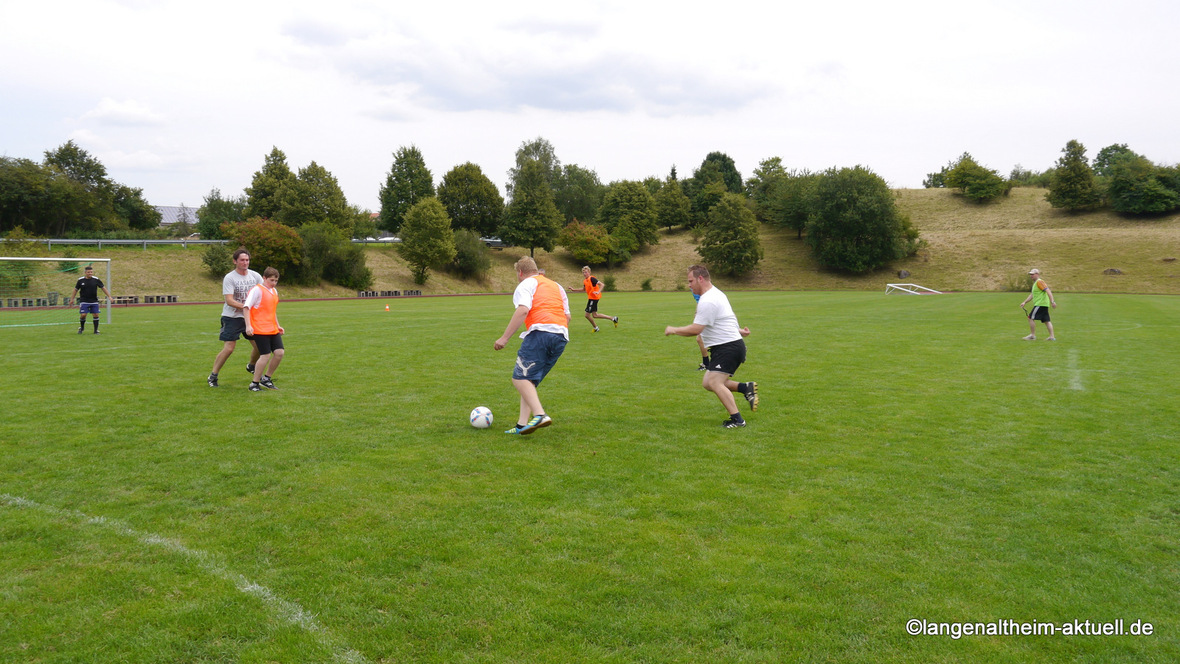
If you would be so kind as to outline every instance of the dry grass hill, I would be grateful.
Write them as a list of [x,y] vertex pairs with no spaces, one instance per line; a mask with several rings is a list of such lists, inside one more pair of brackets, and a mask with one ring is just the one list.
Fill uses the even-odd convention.
[[[1128,219],[1107,211],[1073,215],[1054,210],[1045,202],[1043,189],[1014,189],[1010,196],[986,205],[971,204],[947,189],[897,190],[898,204],[908,214],[928,244],[919,254],[869,274],[851,275],[821,269],[812,258],[804,242],[793,233],[763,226],[764,259],[756,271],[744,279],[719,279],[718,284],[727,289],[782,290],[883,290],[887,282],[911,282],[941,290],[996,291],[1019,282],[1030,267],[1039,267],[1056,292],[1097,292],[1180,293],[1180,214],[1151,219]],[[220,300],[219,282],[204,274],[200,247],[106,248],[81,248],[84,256],[114,258],[113,286],[115,294],[175,294],[184,302]],[[414,286],[407,266],[390,246],[369,248],[368,263],[376,276],[375,290],[421,289],[425,295],[510,291],[516,284],[511,265],[523,252],[517,248],[493,252],[493,269],[484,281],[466,281],[435,271],[425,286]],[[699,260],[690,231],[663,233],[659,244],[621,268],[596,267],[596,276],[614,275],[620,290],[637,290],[649,278],[655,290],[675,290],[684,280],[684,268]],[[552,253],[537,251],[536,260],[549,276],[570,287],[580,283],[580,266],[561,248]],[[355,292],[333,286],[305,288],[281,284],[285,298],[354,296]],[[910,277],[898,278],[898,270],[910,271]],[[1122,274],[1103,274],[1112,267]]]

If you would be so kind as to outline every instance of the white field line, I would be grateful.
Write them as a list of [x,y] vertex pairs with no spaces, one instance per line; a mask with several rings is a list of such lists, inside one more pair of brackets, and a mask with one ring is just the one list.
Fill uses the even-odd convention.
[[269,589],[253,582],[240,574],[226,568],[206,552],[189,548],[179,541],[140,531],[119,521],[100,516],[96,517],[77,512],[44,505],[21,497],[0,493],[0,502],[10,506],[38,511],[54,517],[67,519],[101,527],[126,537],[134,539],[147,546],[159,547],[190,560],[212,575],[233,585],[237,590],[260,600],[278,618],[311,634],[321,646],[332,652],[333,661],[345,664],[364,664],[368,661],[362,654],[340,643],[316,620],[315,616],[296,603],[278,597]]
[[1067,363],[1069,375],[1069,385],[1070,389],[1081,391],[1085,390],[1082,380],[1082,373],[1078,365],[1078,361],[1079,353],[1077,349],[1070,349],[1067,356]]

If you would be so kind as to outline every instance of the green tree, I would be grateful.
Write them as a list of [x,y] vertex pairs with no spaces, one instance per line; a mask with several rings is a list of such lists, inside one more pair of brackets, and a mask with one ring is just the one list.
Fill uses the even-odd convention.
[[536,162],[540,167],[541,175],[551,191],[556,190],[563,173],[561,162],[556,155],[553,145],[546,139],[539,137],[531,141],[524,141],[515,154],[515,166],[508,171],[509,181],[507,186],[509,197],[513,196],[525,164],[529,162]]
[[109,196],[113,194],[113,182],[108,178],[106,168],[98,159],[93,157],[85,150],[71,140],[54,150],[45,152],[45,165],[56,167],[72,179],[82,184],[94,192]]
[[455,240],[450,220],[442,203],[434,196],[419,201],[405,213],[400,230],[401,242],[398,246],[399,253],[410,265],[415,283],[422,284],[427,281],[430,267],[451,262],[456,256]]
[[420,201],[436,196],[431,173],[426,165],[421,151],[413,145],[409,147],[400,147],[394,154],[394,160],[385,182],[379,193],[381,208],[377,227],[398,234],[406,213]]
[[1101,149],[1096,156],[1092,165],[1092,169],[1095,175],[1102,177],[1108,177],[1113,175],[1113,171],[1114,163],[1121,158],[1128,155],[1133,156],[1142,157],[1129,148],[1127,144],[1112,144]]
[[658,226],[666,228],[690,225],[692,220],[692,208],[691,201],[684,193],[679,181],[669,178],[664,184],[656,195],[654,200]]
[[6,232],[21,227],[34,235],[61,237],[68,231],[85,228],[100,214],[95,197],[83,184],[74,180],[58,167],[45,166],[27,159],[0,157],[0,232]]
[[456,254],[454,258],[448,266],[448,270],[464,278],[481,277],[489,271],[491,266],[491,260],[488,254],[488,249],[478,233],[470,229],[463,228],[455,231],[454,238]]
[[606,189],[599,179],[595,171],[583,168],[573,163],[564,167],[554,186],[554,195],[555,203],[566,224],[575,219],[588,220],[594,219]]
[[68,182],[55,182],[54,193],[67,205],[58,212],[61,227],[66,230],[101,231],[128,227],[126,221],[120,219],[114,211],[115,184],[108,178],[105,165],[71,140],[52,151],[46,151],[43,164],[56,180],[59,175]]
[[287,164],[286,155],[276,147],[272,147],[272,151],[265,159],[262,169],[254,173],[251,186],[246,188],[246,207],[242,214],[244,218],[258,217],[268,219],[276,219],[281,206],[280,193],[282,188],[296,181],[296,176]]
[[990,201],[1002,195],[1007,195],[1012,186],[995,171],[979,164],[969,154],[965,153],[945,177],[945,187],[959,189],[963,196],[974,202],[979,203]]
[[186,237],[191,234],[195,219],[192,210],[182,202],[177,215],[177,219],[170,229],[170,234],[175,237]]
[[791,171],[787,176],[774,179],[767,193],[767,222],[779,227],[797,230],[797,237],[801,238],[809,217],[814,187],[820,176],[805,169],[800,171]]
[[[120,184],[116,184],[113,191],[112,204],[116,214],[130,229],[139,230],[150,230],[159,228],[162,216],[159,211],[144,199],[142,188],[134,188]],[[188,211],[190,225],[196,220],[191,211]]]
[[705,175],[707,183],[713,181],[711,173],[718,173],[727,190],[731,193],[743,194],[743,179],[735,164],[734,160],[726,154],[721,152],[711,152],[705,158],[701,166],[694,174],[694,179],[699,175]]
[[1149,215],[1167,213],[1180,207],[1180,193],[1169,188],[1167,184],[1171,179],[1171,173],[1158,167],[1146,158],[1134,153],[1127,153],[1115,158],[1110,167],[1110,175],[1108,179],[1107,192],[1111,208],[1120,213],[1139,215]]
[[708,264],[720,273],[738,276],[744,275],[751,271],[763,257],[763,251],[760,243],[758,222],[755,215],[749,208],[744,197],[727,192],[710,212],[710,223],[702,242],[697,251]]
[[1103,204],[1103,196],[1097,185],[1094,174],[1085,155],[1086,149],[1081,143],[1075,140],[1070,140],[1062,151],[1062,155],[1057,161],[1046,198],[1052,207],[1064,209],[1073,212],[1096,209]]
[[221,234],[236,246],[243,246],[250,252],[252,269],[261,272],[267,267],[275,267],[281,274],[292,276],[299,274],[303,253],[303,245],[302,240],[295,230],[276,221],[254,216],[242,223],[225,223],[221,229]]
[[352,236],[355,238],[364,238],[376,236],[377,231],[376,216],[368,210],[355,205],[350,205],[349,207],[352,218]]
[[480,236],[491,236],[495,234],[504,212],[504,202],[495,184],[484,174],[478,165],[468,162],[455,167],[444,176],[438,188],[438,199],[444,205],[455,229],[469,229],[474,231]]
[[245,218],[244,213],[247,203],[245,195],[232,198],[223,198],[219,189],[214,188],[204,197],[202,206],[197,210],[197,219],[196,230],[200,235],[202,239],[223,239],[220,234],[220,226],[227,222],[239,222]]
[[769,221],[771,212],[770,207],[770,194],[776,183],[789,177],[787,170],[783,167],[781,157],[772,157],[762,161],[745,184],[746,195],[755,203],[755,213],[760,221]]
[[560,213],[555,205],[552,192],[545,177],[544,165],[539,161],[525,161],[519,169],[511,200],[505,210],[504,217],[499,230],[499,236],[510,245],[529,248],[532,257],[537,247],[552,251],[562,226]]
[[308,223],[326,222],[342,229],[351,236],[354,213],[350,207],[335,177],[323,167],[312,161],[307,167],[300,169],[297,177],[291,181],[287,181],[279,191],[277,198],[279,203],[274,219],[285,225],[296,228]]
[[642,182],[628,181],[619,181],[609,185],[600,207],[597,220],[613,238],[623,243],[617,247],[616,256],[622,260],[628,260],[631,253],[649,245],[657,244],[659,240],[655,201]]
[[588,264],[599,264],[606,261],[611,249],[610,238],[605,228],[597,224],[585,223],[575,220],[566,225],[562,230],[557,243],[566,248],[576,262]]
[[894,195],[884,180],[867,168],[858,166],[853,168],[830,169],[821,175],[815,185],[810,216],[806,229],[808,243],[818,261],[827,267],[859,273],[872,270],[890,261],[903,257],[917,247],[917,236],[896,206]]

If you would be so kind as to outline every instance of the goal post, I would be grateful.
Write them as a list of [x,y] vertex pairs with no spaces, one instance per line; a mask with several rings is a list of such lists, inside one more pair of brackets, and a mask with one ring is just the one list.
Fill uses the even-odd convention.
[[[111,258],[0,257],[0,328],[13,327],[78,324],[78,302],[70,300],[78,279],[83,276],[85,267],[91,266],[108,291],[112,291]],[[108,325],[112,319],[112,304],[100,290],[99,297],[105,311],[105,321]]]

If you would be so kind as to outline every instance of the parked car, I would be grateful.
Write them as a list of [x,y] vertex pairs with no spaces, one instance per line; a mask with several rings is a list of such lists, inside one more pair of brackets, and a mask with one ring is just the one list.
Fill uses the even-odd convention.
[[483,241],[487,247],[499,249],[509,246],[508,244],[504,242],[498,237],[481,237],[481,241]]

